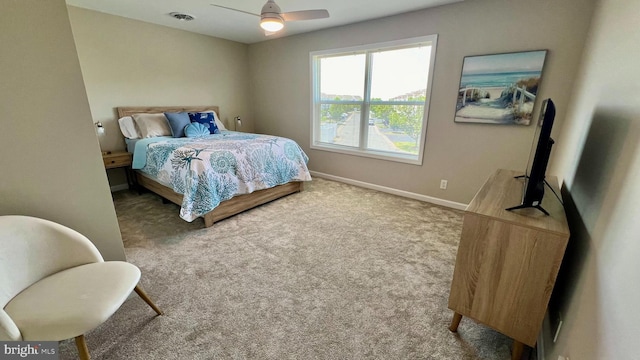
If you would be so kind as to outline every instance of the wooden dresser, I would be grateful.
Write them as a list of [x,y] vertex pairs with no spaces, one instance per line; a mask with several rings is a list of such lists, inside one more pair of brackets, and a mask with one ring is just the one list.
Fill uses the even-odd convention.
[[[512,359],[520,359],[524,344],[534,347],[542,323],[569,237],[569,231],[563,206],[550,189],[546,188],[542,206],[551,214],[547,216],[538,210],[532,208],[509,211],[504,209],[520,204],[524,179],[513,178],[523,173],[507,170],[498,170],[487,180],[466,209],[449,299],[449,307],[455,313],[449,330],[456,332],[462,316],[469,317],[514,339]],[[548,177],[547,181],[558,191],[556,178]]]

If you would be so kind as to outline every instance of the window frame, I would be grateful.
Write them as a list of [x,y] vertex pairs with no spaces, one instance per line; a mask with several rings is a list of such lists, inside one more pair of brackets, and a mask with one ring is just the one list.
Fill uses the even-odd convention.
[[[424,157],[429,109],[431,101],[437,44],[437,34],[385,42],[310,52],[311,100],[311,135],[310,148],[320,150],[373,158],[418,165],[422,165]],[[371,65],[372,53],[379,51],[417,47],[422,45],[431,46],[425,96],[425,101],[399,101],[371,100],[371,78],[372,74]],[[381,150],[368,149],[368,123],[371,105],[418,105],[424,107],[418,152],[417,156]],[[320,95],[320,71],[318,70],[320,59],[324,57],[349,55],[365,53],[365,68],[363,101],[349,100],[321,100]],[[361,115],[359,131],[359,147],[354,147],[328,143],[320,141],[320,119],[315,117],[320,115],[320,107],[324,104],[350,104],[361,107]]]

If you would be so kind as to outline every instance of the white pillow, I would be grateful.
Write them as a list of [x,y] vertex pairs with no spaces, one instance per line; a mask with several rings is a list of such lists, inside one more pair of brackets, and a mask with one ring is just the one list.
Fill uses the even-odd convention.
[[143,138],[147,138],[161,136],[171,136],[172,134],[167,120],[164,113],[158,113],[152,114],[142,113],[140,114],[132,114],[133,118],[137,127],[140,131],[140,133]]
[[218,117],[217,113],[214,110],[214,117],[216,124],[220,131],[221,130],[226,130],[226,129],[223,123]]
[[136,126],[135,122],[131,116],[126,116],[119,119],[118,118],[118,122],[120,129],[122,133],[125,138],[133,139],[137,139],[142,137],[142,136]]

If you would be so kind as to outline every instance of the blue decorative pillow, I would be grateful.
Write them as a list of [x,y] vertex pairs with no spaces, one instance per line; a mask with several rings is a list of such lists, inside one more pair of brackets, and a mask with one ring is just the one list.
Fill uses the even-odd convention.
[[184,128],[191,123],[188,113],[184,112],[180,112],[178,113],[164,113],[164,114],[168,121],[169,125],[171,129],[172,135],[175,138],[183,137],[185,136],[184,132]]
[[197,122],[193,122],[184,127],[184,131],[185,135],[190,138],[197,137],[201,137],[205,136],[210,135],[209,130],[206,126]]
[[220,132],[215,122],[214,114],[210,112],[206,113],[202,113],[198,112],[196,113],[188,113],[191,122],[197,122],[206,126],[210,133],[211,134],[216,134],[220,133]]

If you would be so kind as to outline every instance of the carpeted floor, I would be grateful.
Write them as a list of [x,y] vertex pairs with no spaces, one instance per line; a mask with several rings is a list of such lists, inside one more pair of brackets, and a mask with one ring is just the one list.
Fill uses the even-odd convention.
[[[305,184],[305,191],[270,203],[205,228],[201,218],[189,224],[178,217],[178,206],[163,203],[151,193],[140,195],[127,191],[113,194],[128,260],[142,269],[142,287],[167,315],[158,317],[137,297],[130,298],[112,318],[86,336],[93,359],[509,359],[511,342],[507,337],[464,318],[456,335],[447,330],[453,312],[446,309],[463,213],[430,204],[322,179]],[[78,358],[73,340],[61,343],[61,359]]]

